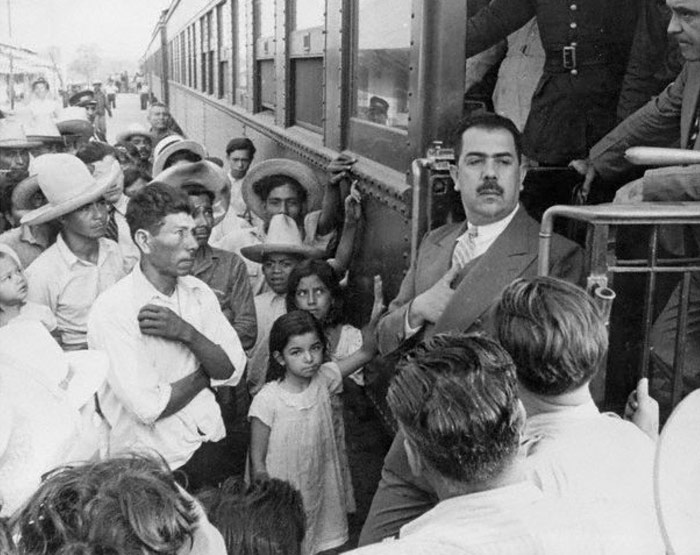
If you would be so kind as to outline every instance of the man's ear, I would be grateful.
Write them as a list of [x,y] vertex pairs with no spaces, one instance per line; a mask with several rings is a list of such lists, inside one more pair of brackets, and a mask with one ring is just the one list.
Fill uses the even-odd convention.
[[530,167],[526,159],[524,157],[521,159],[520,166],[520,185],[519,189],[521,192],[524,188],[524,182],[528,172],[529,167]]
[[150,254],[152,251],[151,241],[152,237],[150,233],[146,230],[142,229],[138,229],[134,235],[134,241],[137,246],[142,253]]
[[449,168],[449,172],[452,179],[454,183],[454,190],[457,191],[459,190],[458,169],[457,165],[451,164],[450,164]]
[[285,361],[282,355],[279,351],[274,351],[273,356],[278,364],[283,367],[285,366]]
[[414,476],[419,477],[423,474],[424,466],[422,458],[420,455],[412,445],[408,438],[404,436],[403,445],[404,449],[406,453],[408,462],[412,472]]

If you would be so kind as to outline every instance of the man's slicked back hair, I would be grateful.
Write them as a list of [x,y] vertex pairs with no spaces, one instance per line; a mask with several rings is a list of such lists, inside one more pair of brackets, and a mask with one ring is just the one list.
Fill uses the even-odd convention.
[[515,363],[519,380],[529,391],[544,395],[558,395],[578,388],[591,379],[595,374],[603,360],[608,348],[608,333],[600,311],[591,296],[576,285],[552,277],[538,277],[530,279],[519,278],[504,289],[495,309],[495,321],[497,338],[510,354]]
[[92,164],[101,160],[107,156],[111,155],[118,159],[118,152],[114,147],[106,143],[95,141],[91,141],[81,146],[77,151],[75,155],[78,158],[85,164]]
[[131,198],[127,206],[126,219],[133,239],[137,230],[142,229],[149,231],[152,235],[157,235],[165,217],[171,214],[183,213],[191,215],[191,211],[186,193],[161,182],[152,182]]
[[462,483],[480,483],[499,475],[516,456],[522,424],[522,413],[517,394],[517,382],[513,363],[507,352],[494,341],[481,334],[444,333],[436,335],[422,343],[399,364],[399,370],[388,391],[387,401],[410,443],[427,463],[443,477]]
[[489,112],[482,112],[462,119],[455,125],[452,142],[457,162],[461,156],[463,135],[468,129],[475,128],[491,131],[502,130],[506,131],[512,135],[518,160],[520,163],[522,160],[522,135],[515,124],[509,119],[503,116]]

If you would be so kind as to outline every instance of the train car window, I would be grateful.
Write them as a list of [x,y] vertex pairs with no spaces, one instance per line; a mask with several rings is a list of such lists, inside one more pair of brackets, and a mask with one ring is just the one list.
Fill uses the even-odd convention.
[[260,85],[260,103],[262,109],[274,110],[276,103],[276,81],[274,60],[262,60],[258,61]]
[[184,85],[186,81],[187,69],[187,65],[186,42],[186,35],[184,31],[180,35],[180,71],[179,82]]
[[274,37],[275,33],[275,4],[274,0],[256,0],[256,17],[257,37]]
[[235,86],[234,103],[244,105],[248,96],[248,71],[247,67],[248,47],[248,17],[244,0],[237,0],[235,15],[236,19],[235,26],[236,31]]
[[209,36],[206,15],[200,19],[200,39],[201,79],[201,83],[200,83],[202,92],[207,92],[207,82],[209,78],[207,70],[207,55],[209,48]]
[[275,29],[275,0],[255,0],[254,7],[255,51],[257,70],[257,96],[256,107],[257,111],[275,110],[277,101],[276,92],[276,75],[275,56],[276,52]]
[[323,130],[324,89],[321,85],[324,81],[324,37],[326,9],[324,0],[294,0],[290,25],[291,30],[288,43],[290,62],[290,80],[292,96],[290,106],[292,111],[291,121],[295,124],[319,133]]
[[410,53],[411,2],[403,0],[359,0],[358,7],[357,41],[355,67],[355,82],[353,116],[380,125],[406,130],[408,122],[408,100]]
[[293,21],[291,27],[292,30],[299,30],[310,29],[316,27],[323,27],[325,24],[325,0],[296,0],[293,12]]
[[231,85],[230,64],[230,60],[232,49],[232,35],[231,2],[230,0],[217,6],[217,19],[216,17],[217,29],[218,65],[218,74],[217,79],[218,85],[217,96],[221,99],[230,99]]

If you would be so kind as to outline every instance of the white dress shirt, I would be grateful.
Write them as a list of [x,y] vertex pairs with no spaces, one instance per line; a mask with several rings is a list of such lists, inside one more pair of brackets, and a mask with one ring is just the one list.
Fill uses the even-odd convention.
[[99,239],[98,259],[96,264],[78,258],[69,248],[59,233],[55,243],[40,255],[26,270],[28,285],[28,300],[48,306],[56,317],[62,345],[66,348],[79,348],[86,344],[86,337],[88,314],[98,295],[114,284],[125,275],[121,253],[116,243],[103,238]]
[[148,303],[169,307],[211,341],[222,348],[235,368],[233,373],[227,380],[211,380],[211,386],[236,385],[245,371],[246,358],[237,335],[221,311],[216,296],[205,283],[190,275],[178,278],[175,290],[169,297],[159,292],[147,279],[138,264],[129,275],[99,297],[91,311],[88,326],[89,347],[106,351],[111,362],[105,390],[100,394],[101,408],[112,428],[110,436],[110,453],[134,450],[156,450],[173,469],[184,465],[203,441],[217,441],[225,437],[224,425],[219,407],[211,389],[202,390],[183,408],[169,417],[159,418],[171,398],[172,383],[195,372],[200,364],[194,355],[183,343],[141,333],[137,319],[140,309]]
[[491,490],[450,498],[442,501],[427,513],[402,527],[397,540],[389,540],[350,552],[359,555],[464,555],[580,555],[603,554],[616,555],[663,554],[652,546],[645,545],[643,539],[635,537],[626,520],[618,522],[611,518],[605,507],[595,507],[546,496],[530,482],[521,483]]

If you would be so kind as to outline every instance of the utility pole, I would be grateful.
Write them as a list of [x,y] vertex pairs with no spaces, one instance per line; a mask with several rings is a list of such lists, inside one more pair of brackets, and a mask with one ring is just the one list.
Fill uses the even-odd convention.
[[9,55],[10,77],[10,83],[9,90],[10,102],[11,110],[14,110],[15,98],[14,73],[12,35],[11,6],[11,0],[7,0],[7,16],[9,36]]

